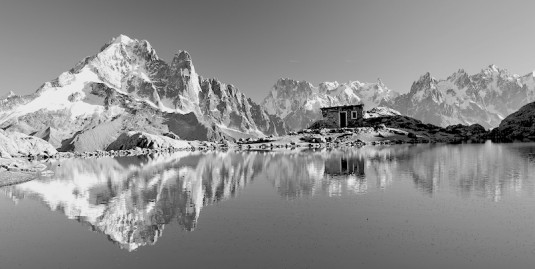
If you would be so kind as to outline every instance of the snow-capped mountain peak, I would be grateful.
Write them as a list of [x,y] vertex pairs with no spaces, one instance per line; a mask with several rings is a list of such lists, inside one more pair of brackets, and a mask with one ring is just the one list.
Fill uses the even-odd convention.
[[[284,125],[276,116],[269,116],[260,106],[244,96],[235,87],[210,79],[204,79],[197,74],[190,54],[186,51],[178,51],[170,63],[161,60],[148,41],[134,39],[124,35],[119,35],[106,44],[94,55],[84,58],[68,71],[62,73],[55,79],[44,83],[35,94],[13,101],[3,102],[0,111],[0,126],[10,125],[24,116],[52,118],[67,115],[76,127],[62,138],[73,138],[68,136],[84,130],[89,121],[85,119],[99,119],[103,122],[132,113],[140,109],[153,109],[153,113],[164,113],[162,117],[174,117],[174,121],[155,122],[148,120],[149,124],[159,124],[155,129],[164,132],[170,128],[180,133],[196,133],[205,139],[218,139],[218,135],[211,136],[218,132],[235,137],[268,135],[286,132]],[[185,124],[200,125],[201,132],[196,131],[198,126],[192,129],[176,128]],[[182,117],[188,118],[186,122],[175,120]],[[35,131],[30,125],[24,128]]]
[[120,35],[116,37],[113,39],[113,43],[128,44],[135,41],[131,39],[131,38],[123,34],[120,34]]

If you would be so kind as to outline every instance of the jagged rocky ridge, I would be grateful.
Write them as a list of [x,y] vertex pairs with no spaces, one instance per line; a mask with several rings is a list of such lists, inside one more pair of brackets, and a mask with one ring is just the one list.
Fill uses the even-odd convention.
[[269,114],[278,116],[283,119],[290,130],[297,130],[305,128],[314,122],[322,118],[320,108],[323,107],[363,103],[366,109],[370,109],[376,106],[384,100],[390,100],[398,96],[398,93],[387,88],[380,79],[375,83],[362,83],[358,81],[354,81],[346,83],[330,82],[325,82],[321,83],[317,87],[306,81],[298,81],[291,79],[279,79],[273,87],[270,93],[264,100],[262,104]]
[[223,137],[245,137],[282,134],[286,132],[285,124],[277,117],[267,114],[264,109],[247,97],[232,85],[223,83],[215,79],[205,79],[198,75],[192,62],[191,57],[186,51],[179,51],[169,63],[161,60],[147,41],[134,39],[121,35],[102,47],[96,55],[86,57],[70,70],[61,74],[57,79],[45,83],[33,94],[25,96],[10,95],[0,101],[0,129],[39,135],[44,138],[53,137],[50,142],[62,150],[87,150],[104,149],[122,133],[135,130],[155,134],[173,133],[182,139],[191,140],[218,140]]
[[445,127],[445,126],[459,124],[469,125],[477,123],[488,129],[497,127],[503,119],[527,103],[535,101],[535,73],[530,73],[524,76],[512,74],[506,70],[498,68],[493,64],[478,73],[471,76],[461,69],[446,79],[439,80],[432,77],[430,73],[421,76],[419,80],[414,82],[409,92],[390,100],[381,101],[381,106],[387,106],[397,110],[404,115],[411,116],[424,122]]

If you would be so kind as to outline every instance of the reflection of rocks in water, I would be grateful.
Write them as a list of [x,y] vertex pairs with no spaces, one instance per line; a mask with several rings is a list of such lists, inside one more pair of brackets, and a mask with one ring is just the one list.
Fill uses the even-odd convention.
[[162,234],[164,226],[176,218],[179,225],[186,230],[193,230],[196,226],[200,211],[204,206],[233,196],[250,181],[255,174],[255,155],[243,154],[224,154],[220,153],[200,154],[179,153],[169,157],[158,156],[154,158],[141,157],[89,159],[89,160],[74,159],[62,161],[58,168],[57,163],[51,165],[56,177],[50,179],[40,179],[11,187],[7,192],[19,198],[26,196],[42,199],[51,209],[61,211],[68,217],[90,225],[93,230],[106,234],[110,240],[131,251],[141,246],[154,243]]

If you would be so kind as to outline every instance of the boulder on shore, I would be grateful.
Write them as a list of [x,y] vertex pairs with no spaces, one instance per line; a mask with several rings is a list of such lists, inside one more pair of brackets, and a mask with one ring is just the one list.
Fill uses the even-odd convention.
[[162,148],[172,148],[181,149],[190,148],[191,146],[187,141],[174,139],[166,136],[150,134],[143,132],[130,131],[122,134],[113,142],[108,146],[106,150],[127,150],[139,148],[157,149]]

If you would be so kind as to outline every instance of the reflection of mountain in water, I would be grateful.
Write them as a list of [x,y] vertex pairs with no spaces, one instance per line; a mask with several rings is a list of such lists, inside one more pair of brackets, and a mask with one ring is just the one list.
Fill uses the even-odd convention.
[[[331,195],[339,195],[343,192],[362,193],[366,192],[367,184],[364,172],[364,158],[349,151],[323,152],[279,153],[252,152],[248,153],[178,153],[171,156],[83,159],[71,159],[51,164],[51,168],[55,173],[54,178],[43,178],[3,189],[15,199],[29,197],[41,200],[49,206],[51,210],[63,212],[67,217],[90,225],[93,230],[107,235],[110,240],[129,250],[133,250],[143,245],[154,244],[162,234],[165,225],[175,220],[180,226],[189,231],[194,230],[202,207],[235,196],[238,191],[256,178],[263,178],[273,183],[280,195],[289,199],[321,193]],[[334,163],[347,163],[342,167],[335,168]]]
[[91,225],[93,229],[109,236],[110,240],[129,250],[133,250],[142,245],[155,243],[162,233],[164,226],[174,219],[186,230],[194,230],[202,207],[233,196],[253,178],[255,168],[254,155],[240,154],[190,154],[184,153],[165,158],[161,156],[154,158],[130,158],[114,159],[110,158],[83,160],[74,159],[61,162],[61,166],[53,165],[55,175],[53,179],[41,179],[14,186],[8,190],[11,195],[18,198],[28,196],[41,198],[52,210],[59,210],[69,218]]
[[348,194],[362,194],[375,189],[382,190],[397,181],[410,180],[418,190],[431,195],[441,189],[451,189],[465,198],[473,193],[498,201],[506,192],[533,194],[533,185],[535,174],[535,145],[486,144],[480,145],[414,145],[375,147],[364,147],[356,150],[308,151],[279,153],[257,152],[179,153],[169,156],[89,159],[71,159],[51,164],[55,174],[53,178],[42,178],[3,189],[15,199],[30,197],[44,201],[53,210],[62,212],[69,218],[88,224],[94,230],[107,235],[110,240],[129,250],[134,250],[140,246],[154,244],[162,234],[165,225],[175,221],[187,231],[195,229],[202,207],[233,197],[250,182],[260,179],[269,181],[283,198],[290,199],[315,195],[338,196]]

